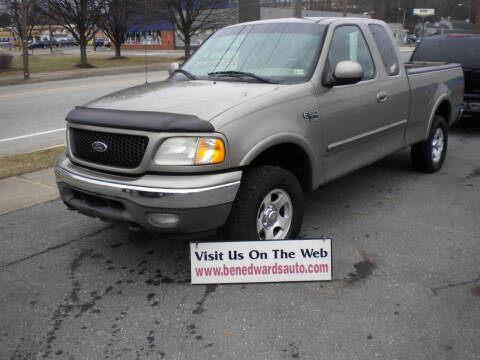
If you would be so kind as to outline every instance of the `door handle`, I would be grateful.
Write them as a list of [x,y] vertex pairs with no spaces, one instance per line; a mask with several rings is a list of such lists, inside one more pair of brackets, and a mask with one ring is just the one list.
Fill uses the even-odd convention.
[[377,102],[382,103],[386,102],[389,98],[386,92],[384,91],[380,91],[382,92],[377,93],[376,98],[377,98]]

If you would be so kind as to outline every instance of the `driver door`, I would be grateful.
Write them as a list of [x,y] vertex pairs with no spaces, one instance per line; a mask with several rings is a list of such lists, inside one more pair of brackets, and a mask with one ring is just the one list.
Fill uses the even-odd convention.
[[[319,100],[320,118],[323,122],[324,150],[324,167],[326,179],[331,180],[383,157],[399,144],[389,142],[393,140],[388,136],[388,127],[394,123],[396,118],[389,113],[388,98],[383,98],[382,82],[368,43],[360,27],[356,25],[338,25],[334,30],[325,67],[325,72],[333,72],[337,64],[342,61],[355,61],[362,65],[364,74],[361,81],[352,85],[334,86],[325,90],[320,96]],[[398,141],[403,140],[399,135]]]

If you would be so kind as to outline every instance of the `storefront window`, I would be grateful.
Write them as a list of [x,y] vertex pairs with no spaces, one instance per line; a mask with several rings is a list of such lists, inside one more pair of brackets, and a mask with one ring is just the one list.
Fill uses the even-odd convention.
[[162,45],[161,35],[161,31],[143,31],[141,32],[130,32],[126,34],[124,43],[127,45],[145,45],[143,44],[152,45]]

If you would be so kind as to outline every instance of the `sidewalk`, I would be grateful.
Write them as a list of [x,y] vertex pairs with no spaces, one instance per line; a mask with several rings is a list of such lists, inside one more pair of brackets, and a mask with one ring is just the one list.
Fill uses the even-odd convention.
[[413,52],[415,49],[415,47],[413,46],[400,46],[399,48],[400,52]]
[[51,201],[59,198],[59,194],[56,185],[53,169],[49,168],[25,174],[2,179],[0,181],[0,215],[1,215],[28,207],[45,202]]
[[[82,69],[53,72],[39,73],[32,73],[29,80],[24,80],[23,75],[20,74],[2,77],[0,79],[0,86],[4,86],[20,84],[27,84],[48,81],[64,80],[89,77],[113,75],[117,74],[136,73],[145,72],[145,66],[125,66],[123,67],[100,68]],[[154,71],[168,70],[169,64],[164,63],[160,64],[149,64],[147,68],[149,72]]]

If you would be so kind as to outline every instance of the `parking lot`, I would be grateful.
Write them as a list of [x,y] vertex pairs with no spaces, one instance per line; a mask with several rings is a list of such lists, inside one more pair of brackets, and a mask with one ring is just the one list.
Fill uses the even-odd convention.
[[0,359],[34,359],[43,358],[74,359],[468,359],[480,359],[480,227],[478,223],[480,211],[480,122],[471,119],[461,122],[451,130],[448,157],[440,173],[427,175],[411,171],[409,151],[405,150],[306,195],[305,219],[301,234],[303,238],[331,237],[333,241],[333,278],[332,282],[190,286],[188,240],[167,240],[157,235],[129,232],[125,226],[108,224],[67,211],[62,202],[58,200],[0,216],[1,247],[0,264]]

